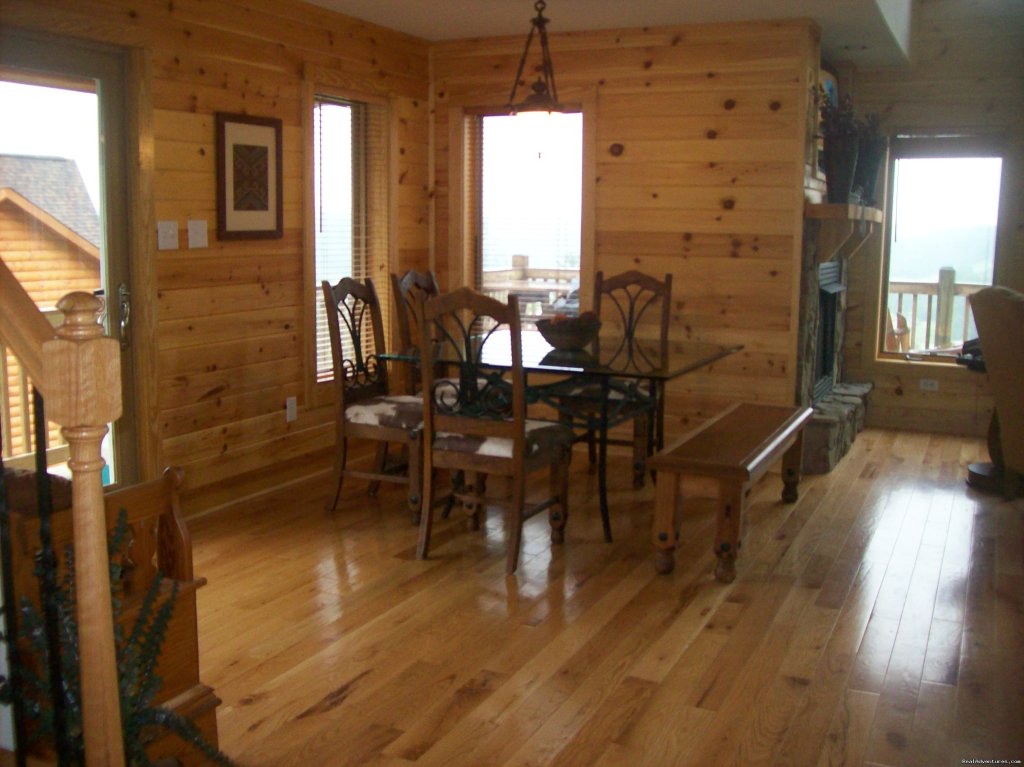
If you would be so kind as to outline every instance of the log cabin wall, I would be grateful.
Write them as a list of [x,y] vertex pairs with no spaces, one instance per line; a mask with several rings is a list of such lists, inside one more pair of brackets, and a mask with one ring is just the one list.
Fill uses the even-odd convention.
[[[672,383],[668,389],[666,431],[670,437],[738,398],[792,404],[795,394],[796,330],[809,94],[818,68],[817,28],[810,22],[724,24],[559,34],[556,16],[550,25],[552,57],[560,98],[584,101],[584,131],[593,130],[593,157],[584,149],[584,179],[594,200],[591,224],[584,204],[582,285],[585,292],[598,268],[609,275],[636,268],[656,276],[673,273],[672,338],[745,345],[745,351]],[[431,51],[435,159],[435,266],[442,284],[462,280],[460,161],[450,149],[465,108],[505,105],[524,37],[439,43]]]
[[[57,222],[33,205],[22,207],[23,200],[5,199],[0,195],[0,256],[34,302],[53,316],[58,300],[69,292],[79,290],[91,293],[99,284],[100,265],[97,246]],[[21,379],[26,375],[12,350],[4,348],[0,362],[0,385],[6,385],[9,399],[3,403],[5,422],[5,456],[30,453],[33,438],[30,430],[31,395]],[[50,448],[64,443],[59,429],[51,423],[48,435]]]
[[97,246],[69,231],[64,235],[44,225],[34,216],[0,199],[0,249],[5,263],[35,302],[43,308],[54,307],[59,299],[72,290],[93,291],[99,283],[100,266]]
[[[127,47],[137,63],[138,108],[128,118],[138,152],[135,220],[147,222],[132,258],[137,318],[152,317],[149,328],[136,328],[152,342],[152,363],[141,377],[143,440],[148,441],[143,479],[171,463],[185,467],[184,507],[191,514],[328,468],[334,433],[332,407],[308,408],[303,331],[303,194],[304,142],[301,113],[303,73],[312,67],[357,90],[387,95],[394,105],[397,146],[397,220],[393,225],[393,269],[426,268],[428,253],[428,56],[425,42],[298,2],[215,0],[0,0],[2,25]],[[284,235],[282,239],[221,242],[216,239],[214,113],[220,111],[275,117],[283,120]],[[155,220],[178,221],[181,250],[155,251]],[[187,219],[205,219],[210,224],[210,248],[188,251],[184,229]],[[286,424],[284,407],[286,396],[299,398],[298,420]]]
[[[929,0],[915,4],[915,27],[912,45],[912,65],[898,70],[854,71],[848,77],[858,113],[880,113],[886,131],[931,134],[961,133],[1002,136],[1006,141],[997,246],[996,282],[1024,292],[1024,36],[1024,7],[1019,3],[967,3],[954,0]],[[875,361],[884,232],[879,231],[850,263],[846,336],[844,359],[847,380],[875,382],[867,415],[869,425],[968,435],[983,435],[988,427],[992,403],[985,377],[959,367]],[[939,391],[921,391],[919,383],[923,377],[939,381]]]

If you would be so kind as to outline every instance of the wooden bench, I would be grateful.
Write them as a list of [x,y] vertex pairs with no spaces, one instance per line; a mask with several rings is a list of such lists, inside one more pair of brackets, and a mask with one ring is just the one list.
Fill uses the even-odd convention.
[[[126,634],[131,631],[150,587],[158,575],[177,583],[177,596],[155,671],[161,682],[152,702],[179,714],[196,726],[209,744],[218,747],[216,709],[221,701],[210,687],[199,680],[199,660],[196,592],[207,580],[194,577],[190,535],[179,508],[179,490],[184,477],[181,469],[168,468],[162,478],[105,492],[104,500],[108,529],[113,530],[123,509],[127,526],[121,550],[115,556],[120,565],[121,627]],[[40,600],[39,581],[35,574],[40,538],[34,475],[19,478],[10,513],[10,543],[13,595],[18,602],[26,598],[38,607]],[[71,484],[57,477],[50,483],[55,509],[51,518],[52,539],[62,577],[67,547],[74,543],[74,522],[71,507]],[[166,758],[185,767],[213,764],[202,753],[180,738],[160,728],[157,739],[146,747],[152,761]],[[28,654],[24,661],[31,664],[31,650],[21,641],[18,652]],[[45,754],[47,744],[39,742],[32,747]]]
[[670,573],[674,567],[674,551],[679,537],[677,519],[680,480],[684,476],[708,478],[718,481],[717,530],[713,549],[718,559],[714,575],[719,581],[729,583],[735,579],[735,562],[741,543],[745,504],[750,488],[778,458],[782,458],[783,502],[797,501],[801,467],[803,427],[812,416],[813,409],[752,403],[737,403],[655,455],[648,464],[657,474],[653,535],[656,568],[659,573]]

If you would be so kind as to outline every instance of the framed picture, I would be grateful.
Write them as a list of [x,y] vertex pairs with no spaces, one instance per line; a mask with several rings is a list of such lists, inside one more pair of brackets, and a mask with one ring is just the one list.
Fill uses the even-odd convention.
[[216,113],[217,173],[217,237],[222,240],[281,238],[283,234],[282,217],[282,124],[280,119],[255,117],[238,114]]

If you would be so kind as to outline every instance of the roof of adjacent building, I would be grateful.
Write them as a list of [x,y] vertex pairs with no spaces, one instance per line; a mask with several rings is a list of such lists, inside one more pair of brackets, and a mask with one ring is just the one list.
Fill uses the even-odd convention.
[[98,214],[88,193],[83,178],[75,161],[69,158],[0,154],[0,188],[10,188],[98,247],[100,243],[100,224]]

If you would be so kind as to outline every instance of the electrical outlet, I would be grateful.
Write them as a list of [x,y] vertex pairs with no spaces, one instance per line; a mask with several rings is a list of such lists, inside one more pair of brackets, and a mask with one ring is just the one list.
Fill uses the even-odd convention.
[[297,416],[297,402],[296,397],[292,396],[286,398],[286,422],[292,422],[296,420]]
[[919,386],[921,390],[935,392],[939,390],[939,383],[937,379],[923,378],[919,382]]

